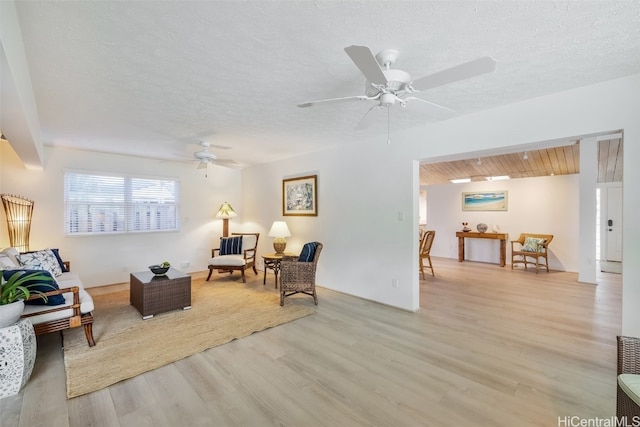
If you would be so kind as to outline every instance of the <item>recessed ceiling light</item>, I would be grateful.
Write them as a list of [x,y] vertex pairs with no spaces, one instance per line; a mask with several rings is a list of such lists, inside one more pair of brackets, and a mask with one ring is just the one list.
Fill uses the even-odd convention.
[[510,176],[506,175],[502,176],[496,176],[486,177],[486,179],[490,181],[501,180],[509,180],[510,178]]
[[462,183],[466,183],[471,182],[471,179],[469,178],[464,178],[460,179],[454,179],[450,180],[450,182],[455,184]]

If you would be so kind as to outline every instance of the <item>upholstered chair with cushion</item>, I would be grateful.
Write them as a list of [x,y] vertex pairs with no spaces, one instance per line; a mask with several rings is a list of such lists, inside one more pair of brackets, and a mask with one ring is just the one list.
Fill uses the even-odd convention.
[[309,242],[304,245],[299,257],[295,257],[285,256],[282,260],[280,266],[281,279],[280,296],[280,305],[283,306],[285,297],[300,293],[304,293],[313,297],[316,306],[318,302],[315,283],[316,277],[316,270],[319,257],[324,245],[319,242]]
[[240,271],[243,283],[246,283],[245,274],[246,269],[252,268],[255,274],[258,274],[256,267],[256,256],[259,233],[232,233],[231,237],[224,237],[220,239],[220,247],[212,250],[212,257],[208,262],[209,273],[207,279],[208,282],[211,277],[213,270],[217,270],[221,272],[227,272]]
[[522,233],[518,239],[511,241],[512,253],[512,258],[511,267],[513,270],[514,264],[523,263],[526,270],[529,263],[535,265],[537,274],[540,266],[546,267],[546,271],[549,272],[548,257],[548,247],[554,236],[547,234]]

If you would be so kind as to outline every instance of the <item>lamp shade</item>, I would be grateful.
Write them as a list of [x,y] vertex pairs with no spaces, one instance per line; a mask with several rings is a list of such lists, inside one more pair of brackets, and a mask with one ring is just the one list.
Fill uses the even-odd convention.
[[290,232],[287,225],[285,221],[275,221],[272,226],[268,234],[268,236],[273,237],[287,237],[291,236]]
[[228,202],[224,202],[220,207],[218,212],[216,215],[217,218],[227,219],[232,218],[237,216],[237,215],[231,206]]

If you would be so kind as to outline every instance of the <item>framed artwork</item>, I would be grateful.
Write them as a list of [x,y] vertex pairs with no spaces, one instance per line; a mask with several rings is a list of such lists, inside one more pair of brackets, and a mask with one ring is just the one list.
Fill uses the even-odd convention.
[[508,211],[508,191],[473,192],[462,192],[462,211]]
[[317,190],[317,174],[311,176],[307,176],[287,179],[283,179],[282,199],[283,205],[283,216],[317,216],[318,209]]

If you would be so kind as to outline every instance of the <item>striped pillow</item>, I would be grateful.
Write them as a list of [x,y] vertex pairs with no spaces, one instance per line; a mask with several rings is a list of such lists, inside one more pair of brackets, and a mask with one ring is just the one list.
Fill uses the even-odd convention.
[[236,236],[234,237],[226,237],[228,238],[220,237],[220,255],[236,255],[242,253],[242,236]]
[[312,262],[314,258],[316,249],[317,247],[317,242],[309,242],[304,245],[298,259],[298,261],[303,262]]

